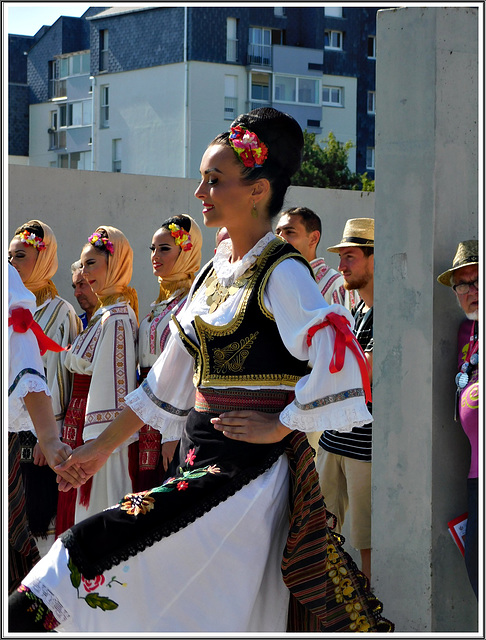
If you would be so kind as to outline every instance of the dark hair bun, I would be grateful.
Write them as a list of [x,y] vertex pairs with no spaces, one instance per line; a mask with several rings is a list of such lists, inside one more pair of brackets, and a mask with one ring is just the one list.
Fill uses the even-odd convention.
[[16,229],[15,235],[22,233],[26,230],[34,234],[42,239],[44,238],[44,230],[40,224],[36,222],[30,223],[25,223]]

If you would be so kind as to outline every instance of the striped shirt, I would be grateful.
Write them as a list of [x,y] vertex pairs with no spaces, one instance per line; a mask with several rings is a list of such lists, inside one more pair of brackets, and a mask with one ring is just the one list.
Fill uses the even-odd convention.
[[[367,462],[371,462],[372,458],[372,423],[363,426],[353,428],[351,432],[339,432],[335,430],[324,431],[319,440],[319,444],[324,450],[337,455],[341,455]],[[355,321],[355,327],[354,331],[360,345],[365,352],[373,352],[373,307],[366,314],[363,310],[364,302],[362,299],[356,308],[354,313]],[[372,408],[371,403],[368,403],[368,408],[371,414]]]

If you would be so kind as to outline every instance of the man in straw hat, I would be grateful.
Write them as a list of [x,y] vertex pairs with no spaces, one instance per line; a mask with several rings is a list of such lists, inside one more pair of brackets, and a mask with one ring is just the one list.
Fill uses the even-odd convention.
[[457,301],[467,318],[461,323],[458,333],[458,357],[455,380],[456,385],[455,420],[459,420],[471,444],[471,460],[467,483],[467,503],[468,515],[465,540],[465,563],[471,585],[477,598],[478,594],[478,527],[477,523],[478,511],[478,398],[479,394],[478,373],[478,307],[479,303],[478,280],[478,240],[468,240],[459,243],[451,268],[439,275],[437,279],[441,284],[451,287],[455,294]]
[[[327,508],[336,515],[337,521],[336,529],[339,533],[343,526],[346,510],[350,511],[350,544],[361,552],[361,569],[366,576],[371,578],[371,479],[372,433],[371,424],[353,428],[351,432],[324,431],[320,437],[316,463]],[[370,218],[357,218],[346,221],[342,241],[326,250],[340,254],[339,270],[344,278],[344,286],[349,290],[357,290],[361,299],[353,313],[355,320],[354,333],[365,354],[371,381],[373,342],[373,285],[374,263],[374,220]],[[367,406],[371,413],[371,402]]]

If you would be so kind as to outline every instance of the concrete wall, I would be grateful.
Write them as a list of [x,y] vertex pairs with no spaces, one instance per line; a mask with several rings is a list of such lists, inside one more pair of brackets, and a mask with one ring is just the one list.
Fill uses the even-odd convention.
[[[120,228],[126,235],[134,250],[134,271],[132,281],[139,295],[140,315],[148,313],[150,302],[157,296],[158,284],[152,273],[148,248],[154,232],[166,218],[178,213],[188,213],[201,225],[204,240],[202,265],[214,254],[215,229],[208,229],[203,226],[202,205],[193,195],[198,184],[197,180],[121,174],[8,165],[8,219],[7,244],[17,227],[31,219],[38,218],[52,227],[58,242],[59,268],[54,281],[61,295],[78,307],[72,295],[70,264],[78,258],[83,244],[99,224],[108,224]],[[285,206],[306,205],[320,215],[323,222],[323,236],[318,251],[332,267],[337,267],[338,257],[325,249],[340,240],[345,222],[349,217],[374,217],[374,193],[298,187],[290,187]]]
[[438,274],[450,267],[459,241],[478,237],[478,9],[462,7],[411,7],[377,12],[377,57],[376,202],[375,301],[373,501],[373,580],[387,616],[395,622],[397,632],[471,632],[477,630],[477,606],[461,556],[448,531],[446,523],[467,510],[465,489],[470,447],[459,423],[453,421],[457,328],[463,317],[451,290],[435,282]]

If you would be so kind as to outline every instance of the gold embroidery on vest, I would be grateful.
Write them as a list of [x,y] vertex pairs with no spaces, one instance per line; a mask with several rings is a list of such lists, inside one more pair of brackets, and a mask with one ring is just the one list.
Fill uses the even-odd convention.
[[214,350],[214,367],[217,374],[225,374],[229,372],[236,373],[242,373],[245,361],[249,354],[250,349],[254,342],[259,332],[257,331],[246,338],[236,341],[225,347]]

